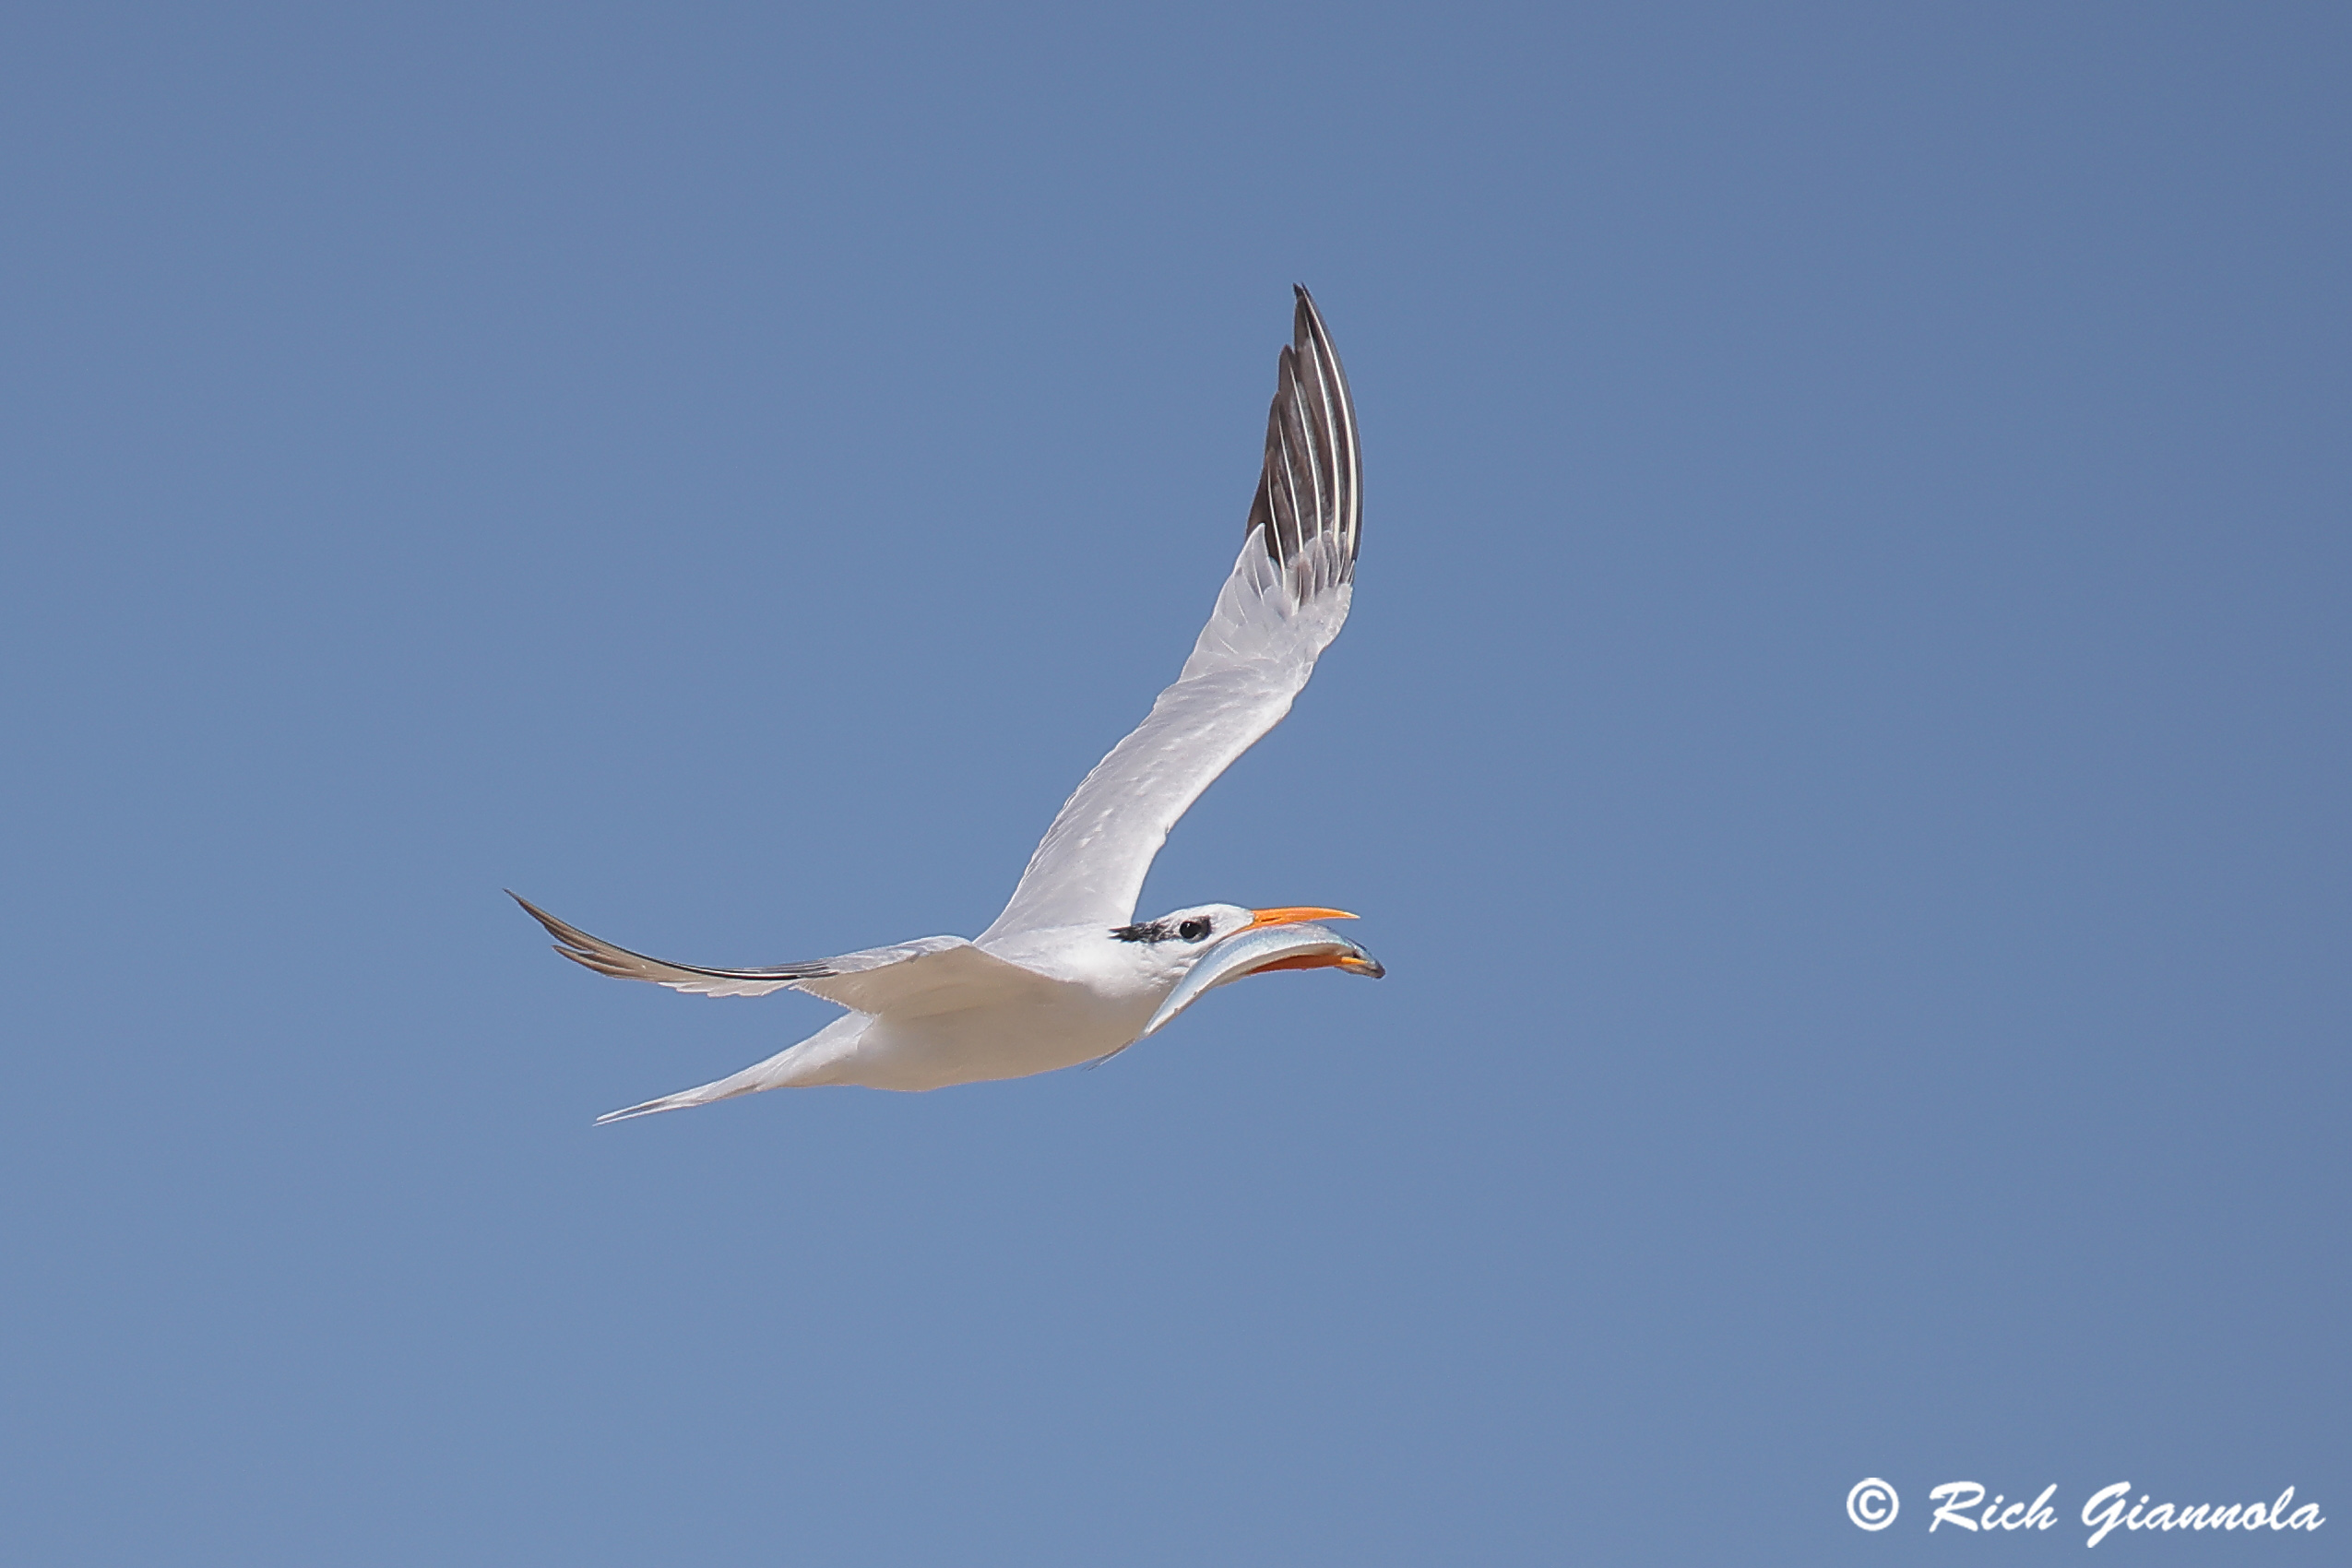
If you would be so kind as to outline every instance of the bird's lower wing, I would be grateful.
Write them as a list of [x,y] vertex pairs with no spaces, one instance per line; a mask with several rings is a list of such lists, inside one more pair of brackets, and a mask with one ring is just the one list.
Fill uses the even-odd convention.
[[1062,983],[979,950],[963,937],[941,936],[799,963],[748,969],[717,968],[666,961],[624,949],[568,924],[510,893],[555,939],[556,952],[601,974],[654,983],[684,992],[718,996],[757,996],[788,988],[802,991],[861,1013],[906,1016],[1046,995]]
[[1039,1003],[1064,994],[1067,984],[990,954],[961,938],[928,938],[922,942],[950,944],[929,948],[910,957],[843,971],[838,974],[799,983],[799,989],[859,1012],[900,1020],[972,1007]]

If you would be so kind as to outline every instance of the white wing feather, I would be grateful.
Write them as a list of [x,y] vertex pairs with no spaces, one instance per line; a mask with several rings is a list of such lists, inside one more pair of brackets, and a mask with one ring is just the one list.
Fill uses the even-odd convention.
[[1160,694],[1147,718],[1092,770],[1055,817],[1003,913],[979,941],[1064,926],[1128,924],[1150,866],[1174,824],[1214,779],[1284,717],[1348,615],[1360,526],[1360,467],[1353,408],[1343,371],[1311,298],[1300,289],[1293,345],[1280,354],[1277,391],[1270,410],[1265,457],[1243,549],[1177,682]]
[[1039,1000],[1063,989],[1062,982],[981,951],[963,937],[939,936],[811,961],[756,969],[724,969],[674,963],[635,953],[581,931],[510,894],[556,938],[555,951],[601,974],[657,983],[683,992],[719,996],[756,996],[785,989],[800,990],[857,1012],[904,1018],[993,1003]]

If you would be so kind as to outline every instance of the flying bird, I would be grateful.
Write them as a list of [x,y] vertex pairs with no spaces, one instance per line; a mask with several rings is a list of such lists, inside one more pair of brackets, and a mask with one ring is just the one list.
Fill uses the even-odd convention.
[[1137,921],[1134,910],[1150,865],[1173,826],[1209,784],[1285,716],[1348,613],[1360,537],[1360,468],[1355,415],[1344,372],[1311,295],[1297,288],[1293,343],[1281,350],[1260,478],[1239,558],[1176,682],[1160,693],[1148,716],[1088,774],[1054,818],[1002,914],[976,939],[937,936],[815,960],[748,969],[706,968],[647,957],[582,932],[515,896],[556,940],[555,951],[598,972],[710,996],[755,996],[789,988],[849,1010],[818,1033],[730,1077],[608,1113],[600,1124],[779,1087],[852,1084],[904,1091],[1021,1076],[1107,1059],[1161,1027],[1208,990],[1254,973],[1320,967],[1380,979],[1381,964],[1318,922],[1356,916],[1330,908],[1203,905]]

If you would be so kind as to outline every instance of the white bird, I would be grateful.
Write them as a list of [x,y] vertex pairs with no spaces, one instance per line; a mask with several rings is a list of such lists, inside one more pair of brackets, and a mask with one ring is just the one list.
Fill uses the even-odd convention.
[[1173,826],[1210,782],[1285,717],[1348,612],[1360,531],[1360,467],[1354,411],[1344,373],[1311,296],[1297,288],[1293,345],[1281,350],[1262,472],[1241,554],[1176,682],[1158,695],[1148,716],[1088,774],[1055,817],[1002,914],[974,941],[947,935],[763,969],[726,969],[665,962],[614,946],[516,898],[557,941],[556,952],[599,972],[717,997],[800,990],[850,1010],[814,1036],[727,1078],[606,1114],[599,1124],[779,1087],[850,1084],[906,1091],[1027,1075],[1108,1058],[1161,1026],[1208,989],[1254,972],[1326,967],[1379,979],[1384,968],[1365,952],[1312,921],[1355,917],[1336,909],[1206,904],[1137,922],[1133,913],[1148,869]]

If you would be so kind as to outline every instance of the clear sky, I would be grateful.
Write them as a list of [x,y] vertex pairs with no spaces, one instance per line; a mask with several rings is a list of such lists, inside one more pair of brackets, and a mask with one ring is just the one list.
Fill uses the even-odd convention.
[[[2112,1481],[2188,1503],[2301,1495],[2333,1516],[2316,1537],[2109,1538],[2100,1560],[2335,1562],[2352,1532],[2352,13],[2325,5],[966,7],[719,6],[65,6],[19,0],[0,21],[0,928],[7,1134],[0,1142],[0,1555],[40,1564],[1864,1563],[2080,1552],[2082,1501]],[[1227,989],[1102,1070],[913,1096],[785,1092],[602,1130],[594,1114],[734,1070],[832,1016],[810,998],[708,1001],[599,979],[555,957],[502,885],[631,947],[715,964],[770,963],[988,923],[1058,802],[1175,672],[1239,544],[1294,279],[1316,290],[1359,397],[1369,499],[1355,614],[1292,716],[1181,825],[1144,901],[1339,904],[1390,978],[1286,975]],[[2028,1542],[1928,1539],[1926,1489],[1961,1479],[2014,1497],[2057,1484],[2061,1526]],[[1898,1526],[1865,1535],[1843,1500],[1873,1475],[1903,1495]]]

